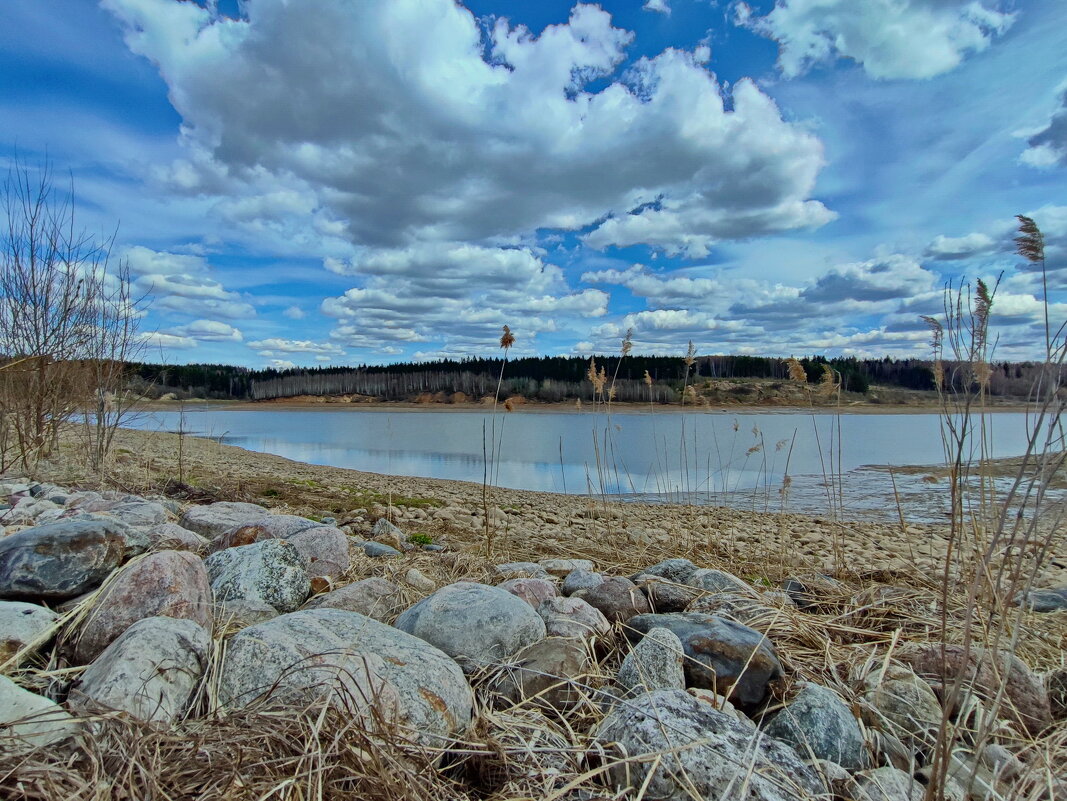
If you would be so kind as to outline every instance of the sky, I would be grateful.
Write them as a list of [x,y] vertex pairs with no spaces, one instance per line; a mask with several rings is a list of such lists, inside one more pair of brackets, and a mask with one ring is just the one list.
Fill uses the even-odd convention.
[[684,354],[690,340],[701,354],[929,356],[930,336],[922,316],[942,313],[946,284],[1000,279],[992,312],[998,359],[1039,356],[1044,339],[1042,272],[1014,253],[1015,214],[1031,215],[1045,233],[1050,316],[1067,321],[1067,4],[1062,0],[637,0],[585,4],[491,0],[5,0],[0,8],[0,166],[49,164],[75,191],[77,225],[113,241],[112,262],[127,264],[143,309],[144,360],[172,363],[220,362],[260,368],[360,364],[498,354],[501,325],[512,327],[515,355],[615,354],[630,328],[636,353]]

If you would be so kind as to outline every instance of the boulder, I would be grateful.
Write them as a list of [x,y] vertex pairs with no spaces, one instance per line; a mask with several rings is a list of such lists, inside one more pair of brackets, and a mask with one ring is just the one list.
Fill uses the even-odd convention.
[[288,539],[297,534],[306,530],[322,526],[323,524],[304,517],[289,515],[276,515],[270,514],[248,523],[237,525],[215,537],[212,543],[212,549],[217,550],[249,544],[267,539]]
[[265,508],[256,504],[236,502],[218,502],[206,505],[194,506],[187,509],[180,521],[180,525],[211,540],[237,527],[261,520],[269,514]]
[[654,627],[668,628],[680,638],[686,655],[685,670],[689,685],[714,690],[742,708],[751,708],[763,701],[767,694],[769,684],[784,674],[772,643],[757,631],[732,621],[705,614],[689,612],[685,613],[640,615],[631,619],[625,628],[627,636],[633,641],[638,640]]
[[267,540],[248,545],[236,547],[214,553],[205,560],[215,601],[245,600],[263,602],[283,613],[295,610],[304,602],[310,592],[310,581],[302,559],[294,546],[286,540]]
[[207,629],[191,620],[166,617],[149,617],[138,621],[125,630],[85,671],[72,689],[69,704],[76,711],[91,712],[99,708],[123,711],[140,720],[169,725],[184,712],[207,665],[211,648],[211,637]]
[[833,608],[850,597],[852,593],[844,583],[824,574],[811,572],[789,577],[782,584],[782,588],[794,601],[801,610],[809,610],[825,607]]
[[264,698],[290,704],[325,701],[360,714],[378,700],[377,712],[401,725],[423,743],[442,747],[452,736],[462,736],[470,725],[474,702],[473,693],[457,663],[425,641],[357,613],[325,608],[293,612],[245,629],[229,640],[219,683],[219,702],[225,707],[243,707]]
[[133,527],[150,528],[167,522],[168,518],[167,510],[161,504],[137,498],[121,502],[114,506],[108,511],[109,515]]
[[646,597],[631,580],[623,577],[609,577],[598,584],[578,591],[574,594],[602,612],[610,623],[625,623],[632,617],[650,612],[651,608]]
[[147,534],[152,550],[183,550],[201,555],[206,553],[210,545],[209,541],[198,534],[175,523],[163,523],[149,529]]
[[327,593],[315,596],[305,604],[305,609],[332,608],[355,612],[382,622],[388,622],[400,612],[403,605],[401,588],[392,582],[380,577],[373,577],[349,584]]
[[52,638],[58,615],[48,608],[29,603],[0,601],[0,666],[35,642],[42,645]]
[[360,544],[366,556],[371,558],[398,557],[403,555],[397,549],[383,543],[373,542],[365,542]]
[[515,705],[530,700],[535,704],[565,710],[577,703],[584,693],[583,686],[590,663],[588,651],[582,641],[570,638],[548,637],[524,648],[497,670],[489,685],[500,697]]
[[860,794],[858,801],[923,801],[925,794],[925,788],[909,774],[892,767],[883,767],[859,772],[853,776]]
[[706,592],[717,593],[727,592],[745,596],[754,596],[754,591],[751,586],[736,576],[725,571],[710,569],[698,569],[691,574],[685,583],[692,587]]
[[513,562],[496,565],[493,570],[495,576],[502,579],[508,579],[522,577],[527,577],[548,579],[550,574],[539,564],[532,562]]
[[515,578],[504,581],[497,586],[520,598],[536,610],[542,602],[558,596],[555,585],[547,579],[531,578]]
[[685,689],[685,678],[683,665],[684,653],[681,641],[671,630],[663,628],[652,628],[624,659],[617,674],[617,683],[626,695],[636,695],[660,689]]
[[576,569],[567,574],[560,586],[560,593],[565,596],[571,596],[581,590],[590,588],[598,585],[603,582],[604,578],[601,574],[581,569]]
[[296,549],[303,560],[310,576],[324,576],[334,579],[342,577],[350,568],[350,552],[347,536],[337,528],[324,526],[316,526],[291,535],[288,540]]
[[696,599],[687,607],[686,611],[710,614],[729,619],[758,630],[767,628],[771,622],[782,617],[782,611],[766,605],[751,594],[743,595],[730,592],[715,592]]
[[638,576],[655,576],[675,584],[686,584],[691,576],[700,569],[694,563],[687,559],[681,558],[672,558],[660,562],[644,569],[639,572]]
[[596,742],[609,750],[608,758],[623,757],[607,771],[609,780],[618,790],[644,788],[644,797],[661,801],[691,801],[695,798],[740,801],[797,801],[818,796],[822,786],[815,774],[790,747],[771,738],[752,739],[752,730],[726,714],[680,690],[663,689],[614,705],[597,729]]
[[398,629],[425,640],[457,660],[466,672],[472,672],[482,666],[508,659],[525,647],[544,638],[546,633],[544,621],[531,606],[505,590],[472,582],[459,582],[442,588],[408,609],[397,618],[395,625]]
[[58,521],[26,529],[0,539],[0,598],[59,600],[73,598],[97,587],[124,558],[126,547],[124,528],[120,523],[99,518],[81,518]]
[[223,602],[216,605],[214,609],[214,615],[215,627],[220,631],[228,631],[233,632],[271,619],[278,616],[278,610],[268,604],[260,601],[238,599]]
[[634,579],[635,584],[644,592],[649,602],[652,611],[660,613],[682,612],[700,595],[700,591],[695,588],[681,584],[676,584],[658,576],[639,574]]
[[580,598],[572,597],[555,597],[548,599],[540,604],[537,611],[545,623],[547,636],[553,636],[591,639],[606,635],[612,628],[602,613]]
[[574,570],[594,571],[594,565],[591,560],[583,559],[561,558],[546,558],[539,560],[538,564],[549,574],[554,577],[561,578],[565,577]]
[[212,626],[212,596],[206,568],[200,557],[186,551],[158,551],[125,566],[96,600],[79,630],[74,649],[74,659],[79,664],[87,664],[97,657],[104,649],[136,621],[155,616],[192,620],[209,631]]
[[851,771],[860,770],[868,766],[863,730],[849,707],[838,694],[829,689],[814,683],[805,682],[787,705],[775,713],[763,727],[766,734],[791,745],[802,758],[828,760]]
[[0,754],[13,752],[18,753],[36,748],[49,746],[66,739],[77,733],[80,725],[76,719],[54,702],[21,687],[6,676],[0,676]]
[[1015,604],[1019,606],[1024,606],[1032,611],[1039,613],[1047,613],[1067,610],[1067,587],[1063,588],[1045,589],[1034,589],[1018,594],[1014,600]]
[[965,675],[965,686],[971,687],[980,699],[988,701],[996,696],[1003,680],[1004,696],[999,717],[1019,723],[1030,735],[1037,735],[1052,723],[1050,702],[1047,691],[1042,682],[1021,659],[1007,652],[997,653],[973,646],[968,652],[958,645],[944,645],[944,664],[942,664],[942,644],[910,644],[898,650],[896,658],[908,665],[931,685],[936,692],[942,695],[945,675],[952,681],[959,675]]
[[[933,745],[943,714],[942,707],[936,695],[927,683],[909,668],[898,664],[891,664],[866,675],[862,680],[861,710],[865,723],[871,728],[888,734],[905,744],[907,761],[910,765],[913,750]],[[890,761],[898,766],[902,760],[897,758]]]

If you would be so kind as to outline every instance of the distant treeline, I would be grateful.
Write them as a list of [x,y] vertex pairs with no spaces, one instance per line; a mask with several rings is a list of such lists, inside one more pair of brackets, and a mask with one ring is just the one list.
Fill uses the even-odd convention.
[[[462,393],[473,400],[495,394],[502,364],[501,359],[467,359],[383,365],[254,370],[239,366],[204,364],[177,365],[133,364],[133,388],[157,397],[171,393],[180,398],[265,400],[305,395],[364,395],[386,400],[410,400],[422,395]],[[534,401],[590,400],[593,387],[587,378],[588,357],[554,357],[510,359],[504,367],[501,397],[519,394]],[[597,357],[597,367],[604,370],[610,383],[614,375],[617,401],[642,401],[669,402],[679,400],[686,371],[684,360],[676,356],[632,356],[616,357]],[[919,390],[934,390],[933,372],[929,361],[909,359],[864,359],[813,357],[800,359],[810,383],[819,383],[827,364],[839,374],[846,390],[865,394],[872,384]],[[689,368],[689,382],[699,387],[706,380],[746,378],[788,379],[788,367],[784,359],[752,356],[700,356]],[[1032,363],[994,363],[990,384],[991,394],[1025,396],[1037,377],[1039,366]],[[646,370],[652,381],[651,389],[644,381]],[[948,366],[946,376],[959,375]]]

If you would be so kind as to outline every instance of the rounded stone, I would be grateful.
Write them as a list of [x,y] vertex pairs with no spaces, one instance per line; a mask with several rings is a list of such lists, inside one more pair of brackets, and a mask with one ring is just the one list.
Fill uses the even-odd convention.
[[459,582],[440,589],[402,613],[395,622],[397,628],[427,641],[451,656],[468,672],[483,666],[509,658],[525,647],[546,637],[545,622],[530,605],[503,589],[470,582]]
[[555,597],[546,600],[536,609],[546,624],[546,635],[584,639],[590,639],[606,635],[612,628],[602,613],[580,598],[572,597]]
[[548,579],[531,578],[515,578],[504,581],[497,586],[520,598],[536,610],[542,602],[557,596],[556,586]]
[[791,701],[774,715],[763,728],[768,735],[791,745],[803,757],[831,761],[849,770],[860,770],[868,766],[868,761],[863,732],[859,722],[839,695],[829,689],[808,681],[803,684]]
[[284,613],[295,610],[309,596],[310,580],[304,565],[304,561],[294,546],[286,540],[266,540],[249,545],[236,547],[214,553],[205,560],[215,601],[244,600],[261,601]]
[[54,633],[54,627],[59,616],[49,608],[29,603],[0,601],[0,663],[6,662],[17,654],[35,643],[42,645],[51,639]]
[[380,577],[373,577],[348,584],[333,591],[312,597],[305,605],[305,609],[331,608],[358,613],[382,622],[388,622],[402,610],[402,590],[397,584]]
[[610,623],[625,623],[633,617],[650,612],[651,608],[646,597],[632,581],[623,577],[611,577],[592,587],[580,590],[574,594],[602,612]]
[[624,659],[617,674],[617,682],[623,691],[632,695],[660,689],[685,689],[684,652],[680,638],[667,628],[652,628]]

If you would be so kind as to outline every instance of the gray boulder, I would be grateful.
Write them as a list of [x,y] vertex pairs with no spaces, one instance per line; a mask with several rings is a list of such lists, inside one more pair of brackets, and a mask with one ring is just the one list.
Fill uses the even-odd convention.
[[630,618],[652,611],[647,598],[633,582],[623,577],[610,577],[595,586],[580,590],[574,594],[602,612],[610,623],[626,623]]
[[372,558],[394,557],[403,556],[400,551],[387,544],[375,542],[365,542],[360,544],[366,556]]
[[499,564],[494,567],[493,571],[497,577],[505,580],[514,578],[525,577],[548,579],[550,574],[539,564],[532,562],[513,562],[511,563]]
[[755,593],[751,586],[736,576],[728,572],[714,569],[700,569],[691,574],[685,583],[692,587],[708,592],[728,592],[751,596]]
[[640,571],[639,576],[655,576],[676,584],[686,584],[691,576],[700,569],[694,563],[687,559],[681,558],[671,558],[658,563]]
[[152,550],[183,550],[201,555],[207,552],[210,543],[207,539],[175,523],[168,522],[151,527],[147,532]]
[[634,578],[635,584],[643,591],[648,599],[652,611],[660,613],[680,612],[685,610],[700,594],[700,590],[686,585],[674,583],[657,576],[640,574]]
[[168,725],[183,713],[206,667],[211,649],[211,636],[205,628],[190,620],[151,616],[134,623],[119,637],[88,667],[72,690],[69,704],[76,711],[90,712],[99,707],[123,711],[138,719]]
[[271,619],[279,615],[278,610],[266,603],[259,601],[239,599],[227,601],[217,604],[214,609],[214,616],[215,628],[221,631],[233,632]]
[[591,560],[583,559],[561,558],[543,558],[537,563],[549,574],[554,577],[563,578],[575,570],[594,571],[594,565]]
[[159,551],[132,562],[120,570],[108,587],[96,600],[79,630],[73,654],[78,664],[87,664],[94,659],[112,642],[136,621],[157,616],[192,620],[209,631],[212,625],[212,595],[206,568],[200,557],[186,551]]
[[335,579],[342,577],[350,568],[350,551],[347,536],[337,528],[324,526],[316,526],[291,535],[288,540],[296,549],[304,561],[310,576],[324,576]]
[[123,527],[118,522],[97,518],[81,518],[54,522],[30,528],[0,539],[0,598],[64,600],[80,595],[98,586],[123,559],[127,545]]
[[305,605],[306,609],[331,608],[358,613],[382,622],[389,622],[402,608],[402,592],[400,587],[392,582],[380,577],[373,577],[346,585],[330,592],[314,596]]
[[168,518],[167,510],[160,504],[142,499],[124,501],[110,509],[108,514],[133,527],[150,528],[167,522]]
[[21,687],[6,676],[0,676],[0,754],[26,751],[35,748],[48,746],[66,739],[77,733],[80,725],[69,713],[54,702]]
[[537,611],[546,624],[546,635],[584,639],[593,639],[607,634],[612,628],[602,613],[580,598],[572,597],[554,597],[546,600],[539,605]]
[[831,761],[851,771],[860,770],[868,766],[863,731],[858,721],[840,696],[831,690],[814,683],[806,682],[786,706],[773,715],[763,728],[766,734],[789,744],[804,758]]
[[781,677],[783,671],[772,643],[757,631],[732,621],[706,614],[688,613],[638,615],[631,619],[626,626],[626,635],[634,642],[655,627],[668,628],[680,638],[686,655],[685,670],[689,686],[713,690],[726,697],[736,705],[746,708],[757,706],[766,697],[769,683]]
[[231,548],[214,553],[205,560],[215,601],[246,600],[263,602],[284,613],[295,610],[304,602],[310,591],[310,580],[301,557],[295,547],[286,540],[267,540],[253,544]]
[[190,507],[181,518],[180,525],[211,540],[234,528],[258,521],[270,514],[265,508],[256,504],[236,502],[217,502],[212,504]]
[[402,613],[395,622],[397,628],[427,641],[457,660],[466,672],[509,658],[525,647],[544,638],[546,634],[545,622],[530,605],[505,590],[472,582],[459,582],[440,589]]
[[372,704],[376,712],[404,727],[421,742],[439,746],[465,733],[472,719],[474,695],[456,662],[427,642],[357,613],[334,609],[313,609],[287,614],[248,628],[230,638],[220,677],[219,700],[224,707],[242,707],[265,698],[288,704],[326,701],[357,714],[366,714]]
[[498,586],[526,602],[536,610],[541,603],[551,598],[557,597],[557,591],[554,583],[547,579],[537,578],[513,578],[502,582]]
[[657,690],[614,706],[597,729],[596,742],[626,759],[608,769],[608,779],[618,789],[645,787],[645,798],[661,801],[691,801],[695,798],[740,801],[796,801],[818,797],[822,788],[817,776],[790,747],[771,738],[753,739],[752,730],[731,717],[681,690]]
[[528,701],[536,705],[565,710],[577,703],[584,693],[583,687],[590,662],[588,651],[582,641],[570,638],[548,637],[523,649],[498,670],[489,683],[492,690],[512,704]]
[[618,671],[617,683],[625,693],[632,695],[663,689],[685,689],[685,678],[683,665],[684,653],[681,641],[671,630],[663,628],[652,628],[624,659]]
[[307,518],[293,515],[281,515],[269,514],[251,522],[236,526],[219,535],[213,540],[212,547],[217,550],[246,544],[267,539],[288,539],[301,532],[309,529],[323,526],[323,524]]
[[1024,606],[1032,611],[1039,613],[1047,613],[1067,610],[1067,588],[1055,588],[1053,589],[1032,589],[1026,592],[1018,594],[1015,599],[1015,605]]
[[21,602],[0,602],[0,665],[36,641],[42,645],[50,639],[54,633],[53,628],[59,616],[50,609],[38,605]]
[[601,574],[582,569],[575,569],[568,573],[562,582],[560,588],[560,593],[565,596],[571,596],[581,590],[594,587],[603,582],[604,578]]

